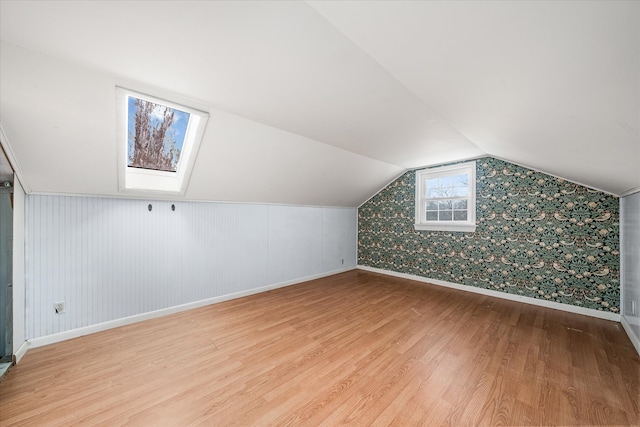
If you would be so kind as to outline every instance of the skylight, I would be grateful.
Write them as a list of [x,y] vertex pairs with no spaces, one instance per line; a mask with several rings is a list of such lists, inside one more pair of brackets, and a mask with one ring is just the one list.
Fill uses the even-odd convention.
[[134,97],[129,95],[127,99],[128,109],[128,167],[176,172],[185,137],[190,115],[189,113]]
[[118,144],[119,148],[120,190],[127,192],[144,192],[152,191],[184,194],[195,158],[208,118],[207,114],[183,105],[124,89],[117,88],[119,122]]

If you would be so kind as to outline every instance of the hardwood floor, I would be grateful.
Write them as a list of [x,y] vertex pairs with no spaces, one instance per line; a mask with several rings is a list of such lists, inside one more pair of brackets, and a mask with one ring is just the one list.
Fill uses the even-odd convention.
[[142,425],[146,426],[229,425],[455,425],[638,425],[640,358],[618,323],[533,306],[361,271],[350,272],[111,330],[29,351],[21,363],[10,371],[0,385],[0,425]]

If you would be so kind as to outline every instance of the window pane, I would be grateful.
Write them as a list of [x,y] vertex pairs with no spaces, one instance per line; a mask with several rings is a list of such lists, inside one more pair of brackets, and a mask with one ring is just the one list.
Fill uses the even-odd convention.
[[128,167],[171,172],[176,172],[178,163],[185,139],[190,113],[131,96],[128,96]]
[[450,211],[440,211],[439,214],[439,220],[442,221],[450,221],[452,218],[452,211],[448,210]]
[[462,175],[457,175],[453,177],[453,181],[455,186],[464,187],[468,186],[468,175],[466,174],[460,174]]
[[456,221],[466,221],[467,219],[467,211],[454,211],[454,215],[453,219]]
[[[453,165],[440,168],[435,168],[431,171],[427,169],[416,172],[416,185],[422,194],[418,195],[421,201],[418,205],[420,209],[415,212],[416,230],[444,229],[455,229],[462,230],[471,229],[471,222],[475,222],[475,182],[475,171],[471,166],[475,167],[475,162],[460,165]],[[420,222],[425,222],[424,227],[420,229]]]
[[448,200],[443,200],[445,201],[440,201],[438,202],[439,210],[451,210],[452,208],[452,201]]
[[454,184],[454,177],[452,176],[441,176],[440,179],[440,187],[452,187]]
[[453,190],[453,196],[459,197],[466,196],[468,193],[468,187],[455,187]]
[[433,189],[428,189],[427,192],[427,197],[430,198],[439,198],[443,197],[442,192],[440,188],[435,188]]
[[453,209],[460,210],[466,210],[467,208],[467,200],[456,200],[454,201],[453,202]]
[[439,187],[439,182],[438,178],[434,178],[432,179],[427,179],[426,182],[426,187],[429,189],[435,188]]

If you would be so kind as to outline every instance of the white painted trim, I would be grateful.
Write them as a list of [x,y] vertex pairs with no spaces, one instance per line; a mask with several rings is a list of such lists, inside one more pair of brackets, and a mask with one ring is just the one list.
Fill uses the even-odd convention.
[[505,299],[559,310],[589,316],[619,322],[621,316],[618,314],[580,307],[551,301],[541,300],[529,297],[505,293],[497,291],[443,281],[404,273],[400,273],[371,267],[358,265],[357,269],[398,277],[451,288],[480,294]]
[[[139,92],[120,86],[116,86],[116,105],[118,119],[117,126],[117,137],[118,169],[119,190],[121,193],[144,194],[148,192],[169,194],[177,197],[184,196],[186,193],[192,170],[209,118],[208,111],[199,110],[185,104],[180,104],[168,98],[164,99],[145,93]],[[167,107],[190,115],[187,125],[176,171],[172,172],[159,171],[128,167],[128,101],[129,97]]]
[[341,273],[355,269],[357,267],[347,267],[340,269],[315,275],[308,276],[262,287],[233,293],[179,305],[126,317],[58,333],[41,337],[34,338],[27,341],[29,348],[35,348],[106,330],[164,316],[230,300],[239,298],[305,282]]
[[336,206],[314,205],[302,205],[281,203],[261,202],[228,201],[222,200],[210,200],[185,198],[175,194],[171,195],[160,193],[150,193],[145,195],[137,194],[100,195],[81,193],[47,192],[34,191],[28,195],[41,196],[81,197],[92,198],[117,199],[120,200],[139,200],[155,202],[156,201],[171,201],[177,203],[187,202],[200,203],[233,204],[261,206],[274,206],[297,207],[321,208],[342,209],[357,209],[357,207],[351,206]]
[[639,355],[640,355],[640,337],[635,336],[632,329],[625,316],[623,314],[620,321],[623,327],[629,338]]
[[619,303],[621,318],[624,318],[625,308],[625,258],[623,253],[624,243],[624,234],[623,225],[625,221],[625,215],[623,207],[623,200],[621,196],[618,201],[619,217],[618,221],[619,227],[619,258],[619,279],[620,287],[619,285],[620,295],[620,305]]
[[624,197],[632,195],[636,193],[640,192],[640,187],[635,187],[620,194],[621,199],[623,197]]
[[[442,162],[416,167],[407,168],[406,171],[416,171],[422,169],[430,169],[435,168],[452,165],[464,162],[474,161],[485,158],[489,157],[498,158],[490,155],[491,154],[483,154],[476,156],[468,157]],[[508,161],[506,162],[513,163]]]
[[174,103],[183,105],[198,110],[209,113],[210,104],[197,98],[188,97],[178,93],[174,92],[136,80],[120,76],[114,76],[115,82],[115,87],[125,88],[129,90],[143,94],[154,94],[154,97],[166,100],[172,100]]
[[16,175],[17,175],[20,182],[25,193],[30,193],[30,188],[27,183],[26,178],[17,160],[2,126],[0,124],[0,143],[13,170]]
[[20,361],[25,355],[29,349],[30,345],[28,341],[24,341],[20,346],[15,352],[13,356],[13,363],[17,365]]
[[[430,231],[475,232],[476,228],[476,161],[471,161],[440,167],[417,170],[415,174],[415,191],[414,200],[415,208],[414,229],[421,231]],[[468,217],[466,221],[445,221],[428,221],[426,218],[426,210],[425,203],[436,199],[426,196],[425,180],[446,176],[458,175],[462,173],[466,174],[469,178],[467,195],[463,197],[455,197],[461,200],[468,200],[467,213]]]
[[439,224],[435,223],[431,224],[414,224],[414,230],[419,231],[435,231],[458,232],[463,232],[470,233],[475,232],[477,227],[474,221],[474,225],[468,224],[463,225],[461,224],[456,224],[452,221],[448,222],[444,222]]

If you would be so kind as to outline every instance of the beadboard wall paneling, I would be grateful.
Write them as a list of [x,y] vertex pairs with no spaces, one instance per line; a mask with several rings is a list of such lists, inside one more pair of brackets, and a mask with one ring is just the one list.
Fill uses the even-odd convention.
[[359,208],[358,264],[452,283],[488,289],[592,309],[620,313],[620,276],[619,219],[620,203],[617,197],[494,158],[476,159],[476,233],[415,231],[414,227],[415,171],[408,171]]
[[[295,279],[332,271],[337,262],[324,262],[323,253],[332,258],[345,257],[344,269],[355,265],[357,215],[355,209],[327,208],[242,204],[129,200],[87,197],[28,195],[26,201],[27,221],[26,252],[27,285],[26,306],[27,340],[188,303],[276,284]],[[62,300],[67,305],[65,314],[54,314],[53,303]]]
[[268,234],[269,249],[268,262],[268,276],[271,283],[283,282],[307,275],[314,275],[320,273],[322,266],[322,246],[317,242],[322,242],[322,208],[300,207],[292,208],[285,206],[271,206],[269,218]]
[[323,218],[322,237],[323,241],[322,248],[323,271],[332,271],[340,269],[346,266],[356,265],[357,260],[356,251],[351,242],[357,240],[357,210],[343,209],[323,210]]
[[621,198],[621,234],[622,252],[622,301],[623,299],[622,315],[627,331],[640,354],[640,192],[634,194]]

